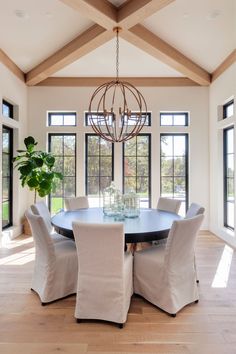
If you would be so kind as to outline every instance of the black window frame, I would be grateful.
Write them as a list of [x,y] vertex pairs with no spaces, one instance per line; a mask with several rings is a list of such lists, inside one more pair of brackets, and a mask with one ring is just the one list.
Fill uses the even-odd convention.
[[234,107],[234,99],[231,100],[225,104],[223,106],[223,119],[225,119],[230,117],[232,117],[227,115],[227,111],[229,107],[229,106],[233,105]]
[[[4,117],[14,119],[14,105],[7,101],[8,100],[3,99],[2,102],[2,113]],[[7,116],[3,114],[3,105],[7,106],[9,110],[9,115],[7,115]]]
[[[234,132],[234,126],[231,126],[224,129],[223,130],[223,191],[224,211],[224,227],[233,231],[234,229],[235,228],[229,225],[228,224],[228,212],[227,205],[229,201],[228,200],[227,195],[228,189],[227,180],[230,178],[232,178],[234,184],[234,176],[232,177],[228,177],[227,174],[227,168],[228,166],[227,161],[227,157],[229,153],[227,153],[227,132],[232,129]],[[235,197],[234,199],[234,209],[235,207]],[[235,152],[235,150],[233,153],[234,156]]]
[[[151,200],[152,200],[151,185],[152,181],[151,177],[151,167],[152,169],[151,162],[151,149],[152,143],[151,138],[152,140],[152,134],[150,133],[141,133],[131,139],[135,139],[139,136],[148,136],[149,141],[148,158],[149,167],[148,168],[148,176],[149,181],[148,194],[148,201],[149,199],[148,207],[150,208],[152,203]],[[126,177],[124,173],[125,171],[125,157],[128,157],[126,156],[125,155],[125,142],[123,142],[122,145],[122,168],[123,166],[122,173],[122,190],[124,194],[125,192],[125,177]],[[134,192],[137,192],[137,178],[142,176],[138,176],[137,175],[137,162],[136,164],[136,175],[134,176],[136,179],[136,191]],[[137,152],[137,139],[136,141],[136,154],[134,155],[132,155],[132,157],[136,156],[136,162],[138,157]],[[143,176],[144,177],[148,177],[147,176]]]
[[[99,192],[98,197],[99,195],[99,200],[101,200],[102,193],[101,190],[101,183],[100,178],[103,177],[111,177],[109,176],[101,176],[100,173],[100,158],[104,156],[107,157],[107,155],[102,155],[100,154],[101,146],[99,142],[99,155],[88,155],[88,140],[89,136],[96,136],[100,138],[98,139],[102,139],[98,134],[92,133],[85,133],[85,192],[89,197],[88,192],[88,178],[91,177],[97,177],[99,180]],[[94,156],[99,157],[99,175],[97,176],[88,176],[88,157],[91,157],[89,156]],[[112,144],[112,156],[111,154],[112,160],[112,172],[111,181],[114,181],[114,143],[110,143]]]
[[[152,117],[151,119],[152,115],[151,112],[147,112],[147,118],[148,124],[143,125],[146,126],[144,127],[151,126],[151,121]],[[89,124],[89,120],[88,115],[89,117],[89,112],[85,112],[85,126],[91,126],[91,124]],[[91,112],[92,114],[92,115],[94,114],[95,115],[99,112]],[[135,113],[137,112],[132,112]],[[131,124],[130,126],[132,126]]]
[[[66,177],[71,177],[75,178],[75,195],[76,197],[77,187],[77,144],[77,138],[76,133],[66,133],[60,132],[62,133],[48,133],[48,151],[51,152],[51,137],[54,136],[74,136],[75,138],[75,175],[73,176],[65,176]],[[65,208],[65,198],[67,198],[65,195],[64,182],[64,178],[62,180],[62,187],[63,195],[62,193],[63,204],[63,208]],[[51,213],[51,198],[52,198],[51,194],[49,194],[48,199],[48,206]],[[64,155],[64,143],[63,145],[63,155],[58,155],[63,157],[63,172],[64,172],[64,157],[68,157],[66,156],[68,155]],[[54,154],[52,155],[56,157],[58,156]],[[64,173],[63,174],[62,172],[63,177],[64,177]],[[71,157],[71,156],[67,156],[69,157]]]
[[[160,126],[167,127],[180,127],[189,126],[189,113],[187,112],[160,112]],[[174,116],[179,116],[177,115],[185,116],[185,124],[183,125],[175,125],[174,122]],[[173,124],[169,125],[162,124],[162,116],[168,116],[166,115],[171,115],[172,117],[172,123]]]
[[[187,212],[189,205],[189,134],[187,133],[161,133],[160,136],[160,196],[162,196],[162,170],[161,166],[162,164],[161,145],[161,137],[164,136],[185,136],[186,142],[186,151],[185,155],[186,159],[185,168],[185,182],[186,190],[185,211]],[[172,177],[174,178],[179,176],[173,176],[175,175],[171,176],[163,176],[166,177]],[[174,189],[173,191],[173,197],[174,195]],[[172,155],[172,157],[174,156],[176,155]],[[174,184],[173,182],[173,186],[174,188]]]
[[[10,183],[9,184],[9,197],[8,201],[10,206],[9,209],[9,223],[4,226],[2,226],[2,230],[4,230],[7,228],[12,226],[13,224],[13,128],[3,125],[2,127],[3,131],[4,129],[8,131],[9,133],[9,142],[10,140],[9,149],[9,153],[5,153],[2,149],[2,155],[4,154],[8,154],[9,156],[9,177],[4,177],[2,173],[2,185],[3,183],[3,178],[9,178]],[[6,201],[3,202],[3,197],[2,200],[2,208],[3,206],[3,205]],[[3,219],[3,211],[2,213],[2,221]],[[2,159],[2,164],[3,162],[3,157]],[[3,167],[2,170],[3,172]]]
[[[77,126],[77,113],[75,111],[69,112],[65,112],[61,111],[63,112],[48,112],[48,126],[55,127],[73,127]],[[51,117],[52,115],[57,116],[63,116],[63,124],[59,125],[57,125],[51,124]],[[64,122],[64,117],[70,115],[74,115],[75,117],[75,124],[65,125]]]

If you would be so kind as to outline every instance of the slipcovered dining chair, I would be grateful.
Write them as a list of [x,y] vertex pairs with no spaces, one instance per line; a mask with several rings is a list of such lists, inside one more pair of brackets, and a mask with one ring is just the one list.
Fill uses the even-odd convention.
[[[191,204],[186,214],[185,219],[191,218],[198,215],[203,214],[204,214],[205,210],[205,208],[196,203],[191,203]],[[199,283],[199,281],[197,273],[196,258],[195,253],[194,256],[194,263],[196,275],[196,282]]]
[[65,201],[66,210],[70,210],[68,211],[75,210],[85,208],[89,208],[89,206],[88,197],[86,196],[78,196],[80,197],[66,198]]
[[204,214],[205,210],[205,208],[196,203],[191,203],[191,204],[186,214],[185,218],[188,219],[186,218],[191,218],[197,215]]
[[43,201],[41,201],[31,205],[31,209],[34,214],[36,215],[40,215],[43,219],[44,221],[51,238],[52,238],[53,242],[62,242],[67,241],[67,238],[55,232],[53,227],[51,223],[51,216],[48,208],[45,202]]
[[68,239],[64,242],[58,242],[54,243],[50,236],[47,226],[42,216],[33,214],[30,208],[25,214],[30,224],[35,245],[35,262],[31,289],[35,291],[39,295],[42,305],[43,305],[76,293],[78,276],[78,260],[74,241]]
[[133,255],[129,252],[124,252],[124,232],[122,223],[100,224],[96,223],[92,224],[79,222],[73,222],[73,229],[77,250],[79,263],[78,284],[75,313],[75,317],[79,323],[82,319],[98,319],[118,323],[121,329],[126,321],[133,289],[132,273],[133,267]]
[[176,317],[176,313],[186,305],[193,302],[198,302],[199,297],[198,292],[198,288],[196,282],[196,275],[194,267],[194,248],[196,237],[204,217],[203,215],[199,215],[193,218],[180,220],[174,222],[169,233],[166,245],[161,245],[157,247],[153,247],[134,253],[134,292],[144,297],[144,298],[171,315]]
[[181,201],[179,200],[168,198],[160,197],[158,201],[157,208],[159,210],[167,211],[172,212],[178,214],[181,205]]

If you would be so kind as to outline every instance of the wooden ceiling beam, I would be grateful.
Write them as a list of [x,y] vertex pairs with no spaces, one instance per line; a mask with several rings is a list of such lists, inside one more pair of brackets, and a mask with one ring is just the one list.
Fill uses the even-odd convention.
[[116,25],[117,27],[117,8],[111,3],[107,0],[98,0],[100,1],[94,0],[59,0],[62,2],[67,5],[83,14],[86,18],[87,17],[96,23],[103,27],[107,29],[113,29]]
[[161,61],[173,68],[185,76],[194,81],[200,85],[206,86],[210,84],[211,80],[211,75],[206,71],[173,47],[151,32],[142,25],[136,25],[128,30],[124,30],[120,32],[120,36],[129,42]]
[[33,69],[26,74],[26,81],[27,85],[36,85],[41,81],[52,75],[56,72],[83,56],[110,40],[114,35],[113,31],[108,31],[102,27],[98,25],[94,25],[81,34],[54,54],[45,60]]
[[128,29],[133,26],[142,21],[156,12],[167,6],[175,0],[130,0],[121,5],[118,9],[117,20],[118,24],[120,27]]
[[0,49],[0,62],[1,62],[15,75],[22,81],[25,82],[25,75],[23,71],[12,61],[2,49]]
[[[114,77],[50,77],[38,83],[37,86],[45,86],[68,87],[96,87],[104,83],[109,81],[114,80]],[[182,86],[200,86],[196,82],[184,77],[122,77],[121,79],[129,82],[135,86],[142,87],[170,87],[177,86],[175,87]]]
[[235,62],[236,62],[236,49],[235,49],[216,69],[212,74],[212,81],[214,81],[226,70]]

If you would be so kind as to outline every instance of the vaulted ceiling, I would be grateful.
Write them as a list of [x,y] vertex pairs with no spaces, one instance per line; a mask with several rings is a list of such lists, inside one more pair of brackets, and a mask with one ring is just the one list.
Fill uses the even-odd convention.
[[95,78],[113,77],[115,73],[115,52],[116,44],[113,29],[117,25],[123,28],[120,34],[120,76],[134,78],[171,78],[201,85],[209,85],[213,72],[213,77],[217,75],[222,65],[228,65],[236,60],[236,0],[109,0],[12,0],[1,2],[0,21],[0,61],[7,62],[21,76],[21,71],[27,85],[43,84],[45,79],[52,77],[55,83],[56,78]]

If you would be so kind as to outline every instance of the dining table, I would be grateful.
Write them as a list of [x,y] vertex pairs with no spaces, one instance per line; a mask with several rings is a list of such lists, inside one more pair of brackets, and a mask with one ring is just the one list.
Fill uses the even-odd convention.
[[148,208],[140,209],[139,217],[134,217],[108,216],[104,215],[103,208],[87,208],[85,209],[81,209],[70,211],[61,211],[52,217],[51,221],[57,233],[69,238],[74,239],[72,223],[77,221],[89,223],[111,223],[122,222],[124,226],[125,244],[130,243],[149,242],[167,238],[170,229],[174,221],[182,219],[179,215],[171,212]]

